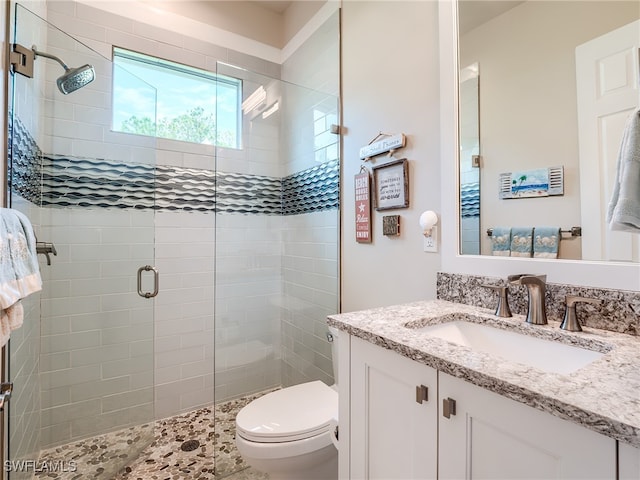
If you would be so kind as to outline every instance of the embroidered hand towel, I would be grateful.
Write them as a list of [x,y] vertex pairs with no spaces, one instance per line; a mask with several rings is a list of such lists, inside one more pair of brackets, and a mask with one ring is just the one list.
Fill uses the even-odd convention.
[[510,256],[511,234],[511,227],[493,227],[491,235],[492,255],[497,256]]
[[21,213],[12,209],[1,208],[0,213],[0,309],[6,309],[30,294],[41,290],[42,284],[37,258],[35,237],[30,221]]
[[625,126],[617,161],[617,169],[613,192],[608,208],[606,219],[612,231],[624,231],[640,233],[640,108],[630,116]]
[[532,251],[533,227],[513,227],[511,230],[511,256],[516,257],[532,257]]
[[558,252],[561,235],[560,227],[534,227],[534,231],[533,236],[534,240],[533,247],[533,257],[538,258],[558,258]]

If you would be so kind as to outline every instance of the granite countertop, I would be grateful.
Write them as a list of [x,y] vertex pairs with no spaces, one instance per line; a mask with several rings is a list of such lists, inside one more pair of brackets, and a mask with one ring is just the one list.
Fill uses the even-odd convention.
[[[397,352],[406,357],[489,390],[634,446],[640,449],[640,337],[584,327],[584,332],[568,332],[558,329],[559,323],[550,321],[548,325],[528,325],[523,315],[515,315],[511,318],[498,318],[491,310],[440,300],[433,300],[328,316],[328,324],[359,338]],[[601,352],[604,355],[582,368],[569,374],[551,373],[522,364],[511,362],[497,356],[476,351],[420,332],[416,328],[452,320],[463,320],[490,325]]]

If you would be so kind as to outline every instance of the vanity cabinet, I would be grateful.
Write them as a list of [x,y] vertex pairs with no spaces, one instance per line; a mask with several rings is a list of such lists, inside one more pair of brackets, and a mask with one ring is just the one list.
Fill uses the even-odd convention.
[[446,418],[441,411],[439,418],[439,479],[456,480],[465,478],[502,479],[616,479],[616,441],[571,422],[564,420],[441,372],[438,377],[441,408],[446,401],[455,402],[455,413]]
[[350,479],[434,479],[437,475],[437,371],[393,352],[374,345],[355,337],[351,337],[350,396]]
[[619,443],[619,480],[640,480],[640,449],[639,449],[627,444]]
[[616,441],[610,438],[484,389],[352,336],[351,340],[349,421],[350,425],[349,472],[350,479],[539,479],[616,479]]

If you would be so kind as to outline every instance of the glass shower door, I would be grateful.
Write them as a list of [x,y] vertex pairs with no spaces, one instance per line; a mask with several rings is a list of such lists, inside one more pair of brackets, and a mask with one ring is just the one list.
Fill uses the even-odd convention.
[[112,114],[127,115],[126,111],[113,112],[112,99],[113,78],[134,97],[149,104],[149,114],[155,122],[155,90],[20,5],[16,5],[14,42],[59,57],[72,68],[87,64],[95,68],[95,81],[65,96],[56,87],[56,79],[65,72],[57,61],[37,55],[32,79],[14,74],[11,110],[10,206],[25,213],[33,224],[38,241],[53,243],[57,255],[40,256],[43,291],[26,299],[24,326],[13,334],[10,342],[9,377],[15,386],[9,413],[9,458],[6,467],[11,478],[31,478],[32,473],[57,472],[59,478],[111,478],[153,440],[154,398],[154,300],[152,295],[158,284],[154,274],[155,138],[111,132]]

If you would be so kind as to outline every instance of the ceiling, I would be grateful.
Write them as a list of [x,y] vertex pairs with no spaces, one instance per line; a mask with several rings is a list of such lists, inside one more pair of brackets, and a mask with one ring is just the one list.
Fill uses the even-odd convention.
[[[497,1],[473,0],[461,0],[459,3],[459,31],[461,35],[467,33],[482,24],[498,16],[524,2],[522,1],[501,0]],[[272,2],[276,4],[281,2]]]
[[282,14],[294,1],[281,1],[259,0],[253,0],[251,3],[259,4],[264,8],[276,13]]

